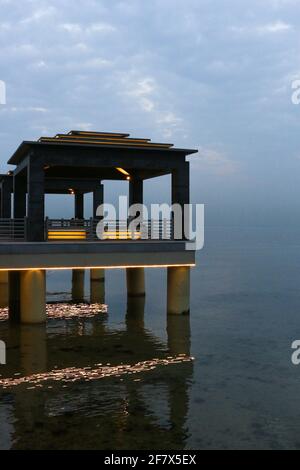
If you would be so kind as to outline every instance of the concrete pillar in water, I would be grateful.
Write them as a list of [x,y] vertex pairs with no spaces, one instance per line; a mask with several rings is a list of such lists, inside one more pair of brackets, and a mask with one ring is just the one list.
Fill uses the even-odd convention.
[[189,313],[190,307],[190,268],[185,266],[178,267],[169,267],[167,274],[167,314],[185,314]]
[[20,307],[21,323],[26,324],[38,324],[46,321],[46,291],[45,270],[27,270],[21,272],[20,293]]
[[8,271],[0,271],[0,308],[7,307],[8,303]]
[[91,303],[95,303],[104,304],[105,302],[105,270],[103,269],[91,269],[90,272],[90,299]]
[[127,292],[128,296],[145,296],[145,275],[144,268],[126,268],[127,288]]
[[84,282],[85,270],[83,269],[75,269],[77,270],[72,270],[72,301],[75,302],[83,302],[84,300]]

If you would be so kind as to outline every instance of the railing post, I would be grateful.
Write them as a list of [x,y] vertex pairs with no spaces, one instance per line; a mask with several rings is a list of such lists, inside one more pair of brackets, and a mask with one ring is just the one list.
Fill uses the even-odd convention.
[[141,239],[143,240],[148,239],[148,222],[145,220],[143,220],[140,226]]
[[90,217],[89,221],[90,231],[89,237],[92,241],[94,237],[93,228],[93,219],[94,221],[93,217]]
[[28,237],[28,218],[26,215],[23,220],[24,226],[24,240],[27,241]]
[[49,224],[49,220],[47,216],[45,219],[45,229],[44,240],[47,241],[48,239]]
[[167,232],[167,219],[165,218],[163,218],[162,223],[162,239],[165,240],[163,239],[167,239],[169,238]]

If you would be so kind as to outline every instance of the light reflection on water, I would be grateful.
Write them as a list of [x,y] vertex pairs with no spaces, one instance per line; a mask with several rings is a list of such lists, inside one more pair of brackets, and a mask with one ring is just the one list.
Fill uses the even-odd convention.
[[[189,316],[179,319],[180,325],[170,319],[168,323],[168,342],[155,335],[144,323],[145,298],[128,299],[127,310],[124,320],[110,321],[110,310],[106,304],[74,304],[66,302],[47,304],[47,325],[10,325],[7,319],[7,309],[1,309],[0,335],[7,342],[7,366],[0,371],[0,448],[26,449],[69,448],[160,448],[162,441],[167,448],[183,448],[187,437],[185,423],[188,406],[188,390],[193,371],[192,359],[189,354],[190,344]],[[80,436],[76,430],[79,425],[81,430]]]
[[[60,318],[66,320],[74,318],[81,318],[85,319],[94,317],[100,313],[107,313],[108,306],[104,304],[92,303],[94,304],[78,303],[69,303],[58,302],[54,303],[48,303],[46,306],[47,319],[51,318],[56,319]],[[4,321],[8,320],[8,307],[2,307],[0,310],[0,321]]]
[[[71,382],[82,381],[88,382],[89,381],[103,379],[109,377],[120,377],[124,375],[128,375],[137,374],[154,370],[157,366],[167,366],[191,361],[193,358],[183,355],[173,357],[169,356],[165,359],[154,359],[150,361],[139,362],[133,365],[127,364],[122,364],[115,366],[97,364],[92,367],[91,366],[80,368],[72,367],[64,369],[56,370],[55,369],[49,372],[30,375],[29,376],[17,377],[19,373],[14,374],[15,378],[6,378],[2,379],[0,374],[0,385],[5,389],[11,387],[26,384],[31,386],[26,389],[33,389],[36,387],[44,387],[43,383],[50,381],[61,382],[64,384]],[[142,379],[134,379],[134,381],[138,381]],[[48,384],[48,388],[52,388],[52,386]]]

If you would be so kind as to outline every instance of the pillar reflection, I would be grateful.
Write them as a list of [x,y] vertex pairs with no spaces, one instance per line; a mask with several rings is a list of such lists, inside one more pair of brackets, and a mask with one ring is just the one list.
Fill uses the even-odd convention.
[[46,325],[20,325],[20,363],[22,374],[29,376],[36,373],[46,372],[47,368],[47,340]]
[[84,301],[84,286],[85,270],[83,269],[75,269],[73,270],[72,271],[72,301],[76,303],[79,303]]
[[[171,380],[168,381],[169,397],[170,424],[177,437],[178,441],[183,444],[187,437],[187,426],[186,421],[189,408],[189,390],[193,374],[193,362],[184,362],[177,365]],[[168,346],[171,356],[183,354],[189,356],[191,343],[190,336],[190,317],[187,315],[168,315],[167,321]],[[173,374],[171,369],[170,374]]]
[[103,269],[91,269],[90,272],[90,302],[93,303],[105,304],[105,270]]
[[168,346],[169,350],[172,355],[177,355],[181,354],[190,355],[190,346],[191,342],[190,335],[191,337],[190,323],[190,319],[189,315],[167,315],[167,324]]
[[6,271],[0,271],[0,308],[3,308],[8,306],[8,298],[9,294],[8,285],[8,272]]
[[138,330],[144,329],[144,322],[145,300],[145,296],[136,297],[128,296],[127,299],[127,304],[126,321],[127,331]]

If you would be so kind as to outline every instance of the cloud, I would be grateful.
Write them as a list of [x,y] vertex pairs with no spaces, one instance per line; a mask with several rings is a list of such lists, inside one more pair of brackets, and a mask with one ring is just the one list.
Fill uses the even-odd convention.
[[35,113],[47,113],[48,110],[46,108],[35,106],[23,107],[19,107],[11,106],[13,107],[8,107],[4,108],[6,112],[7,111],[10,111],[14,113],[34,112]]
[[155,107],[155,104],[152,97],[155,92],[157,87],[154,79],[150,77],[147,77],[128,83],[126,85],[128,89],[125,93],[135,98],[140,107],[143,111],[150,112],[154,111]]
[[107,67],[112,65],[112,61],[109,61],[109,60],[97,57],[98,58],[93,58],[86,61],[81,65],[83,69],[84,68],[100,68]]
[[60,28],[71,34],[86,34],[90,35],[98,33],[108,33],[115,32],[116,28],[112,25],[108,23],[93,23],[87,26],[82,26],[81,24],[75,23],[64,23],[60,25]]
[[135,83],[135,87],[131,92],[131,94],[135,96],[141,96],[150,95],[155,91],[156,87],[155,80],[152,78],[147,77],[137,81],[136,85]]
[[271,34],[283,33],[284,32],[290,31],[294,28],[291,24],[280,21],[274,22],[261,25],[231,26],[230,29],[232,32],[240,34],[256,34],[260,35]]
[[69,33],[76,34],[80,33],[82,32],[82,28],[79,24],[71,23],[64,23],[60,25],[61,28]]
[[238,166],[236,162],[228,158],[228,156],[223,152],[214,148],[200,146],[198,148],[198,153],[196,157],[191,158],[192,169],[198,170],[207,173],[212,173],[221,176],[227,176],[236,173]]
[[180,132],[183,119],[180,117],[173,111],[168,109],[170,105],[166,106],[164,98],[165,94],[165,90],[158,83],[156,79],[152,77],[134,78],[134,75],[126,75],[124,81],[125,89],[124,94],[135,99],[135,101],[142,111],[151,115],[153,123],[160,128],[161,134],[166,138],[170,138],[175,130]]
[[4,23],[0,23],[0,32],[6,32],[10,30],[11,30],[12,26],[9,22],[2,22]]
[[47,7],[38,9],[32,12],[31,15],[21,20],[21,24],[26,24],[35,22],[39,22],[39,21],[48,17],[50,17],[56,14],[57,10],[53,6],[49,6]]
[[281,21],[277,21],[277,22],[264,25],[257,28],[257,31],[262,34],[269,33],[273,34],[278,33],[285,32],[293,29],[292,25],[289,24]]
[[86,32],[89,34],[98,33],[106,33],[115,32],[116,30],[116,29],[113,25],[106,23],[95,23],[86,28]]

